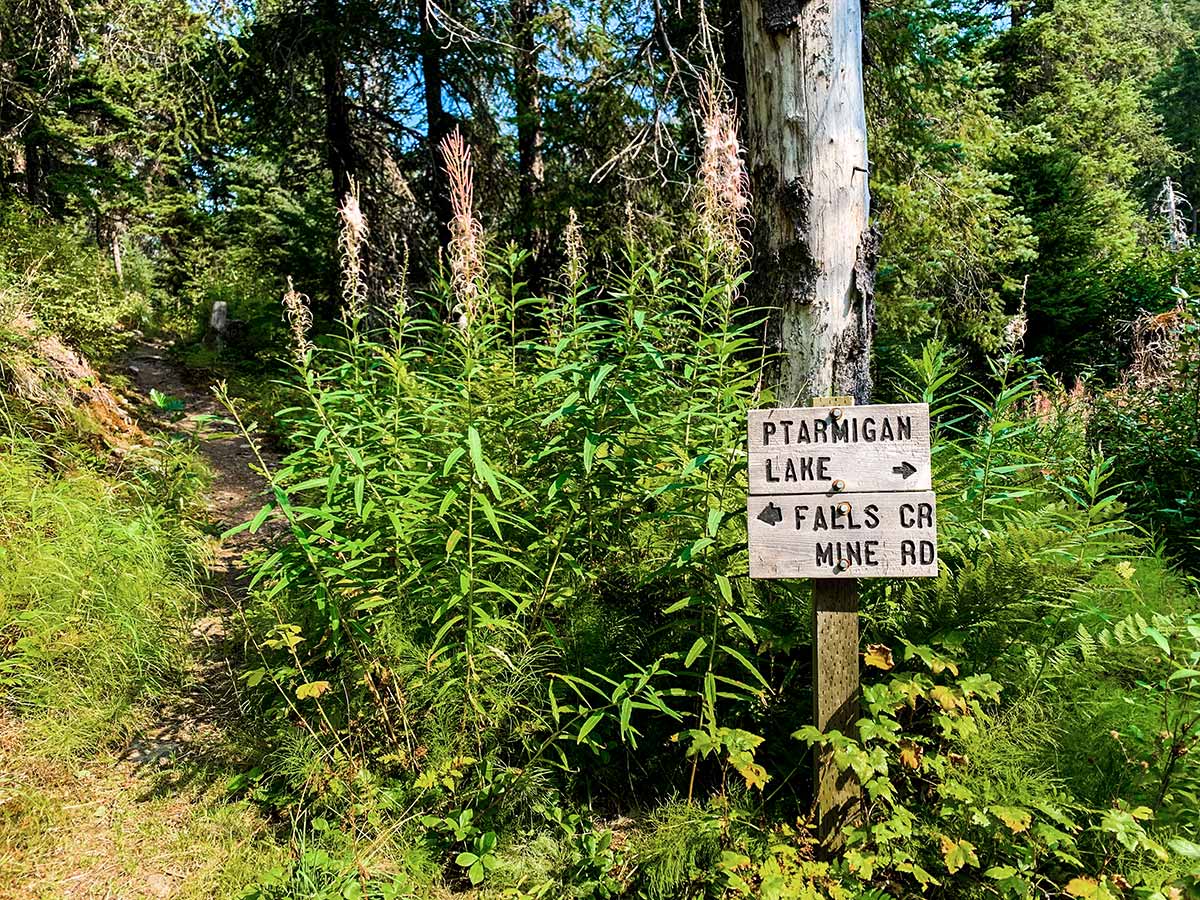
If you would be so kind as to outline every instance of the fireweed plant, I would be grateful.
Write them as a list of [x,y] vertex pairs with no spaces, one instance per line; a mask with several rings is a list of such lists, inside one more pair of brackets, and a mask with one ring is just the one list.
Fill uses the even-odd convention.
[[[245,617],[254,662],[244,676],[278,726],[262,765],[237,781],[287,812],[306,847],[294,871],[272,873],[258,896],[290,896],[317,871],[342,896],[427,896],[429,881],[511,897],[851,897],[954,887],[954,896],[1120,896],[1124,885],[1148,899],[1180,896],[1200,847],[1186,810],[1193,787],[1194,705],[1194,619],[1137,620],[1124,568],[1141,547],[1124,518],[1108,459],[1087,451],[1071,405],[1031,414],[1045,378],[1009,349],[989,386],[962,386],[951,355],[936,344],[904,364],[908,398],[929,401],[935,414],[943,575],[932,581],[870,585],[862,602],[867,642],[863,713],[854,734],[819,734],[810,727],[811,639],[805,582],[754,583],[747,579],[744,442],[747,409],[772,402],[762,387],[761,318],[738,297],[746,262],[738,237],[745,174],[719,93],[708,98],[693,236],[665,254],[629,242],[622,263],[592,279],[582,259],[579,220],[572,214],[561,276],[539,297],[520,280],[527,256],[517,248],[489,249],[471,201],[470,151],[456,134],[443,147],[456,194],[446,277],[423,297],[398,296],[388,322],[357,300],[351,250],[344,333],[311,345],[304,299],[290,290],[284,306],[295,337],[294,405],[279,414],[292,451],[268,476],[271,500],[246,528],[281,519],[288,535],[259,565]],[[839,862],[816,862],[806,823],[811,744],[826,743],[864,785],[866,804]],[[1113,727],[1118,705],[1142,705],[1137,721],[1165,722],[1161,741]],[[1154,680],[1108,675],[1156,659]],[[226,400],[234,423],[252,436],[237,407]],[[1047,722],[1073,716],[1070,733]]]

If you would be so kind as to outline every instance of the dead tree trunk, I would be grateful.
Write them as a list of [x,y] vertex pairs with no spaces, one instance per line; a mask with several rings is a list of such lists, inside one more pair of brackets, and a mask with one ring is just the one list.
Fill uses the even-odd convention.
[[538,201],[544,180],[542,120],[539,75],[539,52],[536,29],[537,0],[511,0],[513,40],[515,46],[513,73],[517,124],[520,215],[520,226],[527,248],[534,254],[533,280],[535,290],[543,261],[544,230],[539,226]]
[[323,0],[321,10],[323,32],[323,43],[321,50],[322,85],[325,107],[326,162],[331,175],[333,197],[335,208],[340,208],[349,193],[356,162],[344,63],[342,56],[341,35],[343,28],[340,0]]
[[442,40],[435,32],[432,9],[428,0],[420,0],[418,5],[421,67],[427,127],[426,137],[432,206],[437,223],[439,245],[444,250],[449,244],[450,236],[449,225],[451,206],[448,183],[443,168],[439,150],[441,142],[452,131],[452,122],[445,110],[443,99],[444,82],[442,70],[443,52]]
[[868,164],[862,69],[862,20],[860,0],[742,0],[747,96],[747,133],[755,222],[755,280],[751,287],[751,300],[772,311],[767,341],[780,353],[775,398],[782,406],[802,403],[814,396],[852,395],[859,404],[867,401],[871,390],[870,351],[874,328],[873,272],[878,241],[869,224]]
[[[869,224],[868,165],[862,67],[862,0],[742,0],[747,102],[746,124],[755,218],[755,275],[750,299],[770,311],[768,339],[778,353],[775,400],[781,406],[797,406],[819,397],[844,397],[864,404],[871,393],[870,352],[874,328],[873,274],[877,240]],[[857,592],[854,582],[815,580],[813,584],[814,725],[823,732],[851,733],[859,711]],[[839,772],[827,748],[814,756],[816,825],[824,853],[837,853],[844,824],[858,814],[860,789],[851,772]],[[825,400],[842,406],[847,400]]]

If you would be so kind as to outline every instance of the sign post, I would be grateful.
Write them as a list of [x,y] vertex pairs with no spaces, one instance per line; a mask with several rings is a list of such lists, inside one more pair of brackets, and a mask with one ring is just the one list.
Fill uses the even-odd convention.
[[[925,404],[855,406],[852,397],[816,398],[810,408],[753,410],[749,415],[749,461],[748,534],[751,578],[813,578],[814,721],[818,730],[851,734],[859,715],[859,643],[857,578],[931,577],[937,575],[936,502],[931,482],[929,413]],[[819,841],[826,850],[837,849],[842,825],[856,814],[861,791],[851,771],[838,772],[829,752],[822,750],[815,759],[816,812]]]

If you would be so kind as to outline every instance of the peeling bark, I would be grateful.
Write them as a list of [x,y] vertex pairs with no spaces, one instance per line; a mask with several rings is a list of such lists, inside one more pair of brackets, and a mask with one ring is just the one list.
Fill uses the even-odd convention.
[[852,395],[860,403],[870,400],[870,352],[874,329],[873,271],[879,240],[869,226],[868,163],[862,73],[862,12],[860,0],[742,0],[744,48],[747,74],[747,134],[755,209],[755,277],[750,287],[751,301],[772,311],[768,331],[769,349],[779,352],[775,399],[782,405],[801,404],[813,396]]
[[764,30],[771,34],[784,33],[800,26],[802,19],[802,11],[807,0],[762,0],[761,6],[762,10],[761,25]]

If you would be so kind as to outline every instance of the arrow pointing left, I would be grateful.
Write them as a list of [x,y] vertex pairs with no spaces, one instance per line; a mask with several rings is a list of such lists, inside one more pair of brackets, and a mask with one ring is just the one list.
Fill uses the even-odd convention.
[[782,510],[773,503],[769,503],[760,513],[757,518],[761,521],[773,527],[783,520],[783,515]]

